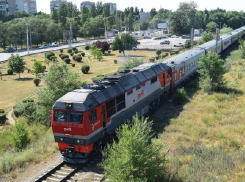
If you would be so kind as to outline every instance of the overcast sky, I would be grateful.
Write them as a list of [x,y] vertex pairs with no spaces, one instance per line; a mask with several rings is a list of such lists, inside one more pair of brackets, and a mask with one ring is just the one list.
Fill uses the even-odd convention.
[[[119,10],[123,10],[127,7],[131,7],[131,6],[135,7],[137,6],[140,10],[142,7],[145,12],[149,12],[154,7],[157,11],[161,8],[169,9],[175,11],[178,7],[180,2],[189,2],[191,1],[175,0],[124,0],[99,0],[103,3],[111,2],[112,3],[117,3],[117,9]],[[245,10],[245,1],[243,0],[195,0],[195,1],[198,5],[198,9],[200,10],[204,10],[205,8],[209,10],[218,8],[225,9],[228,11],[234,10],[237,11]],[[50,13],[50,0],[36,0],[37,2],[37,12],[41,11],[46,13]],[[67,0],[72,2],[77,5],[80,10],[80,4],[83,0]],[[97,0],[95,1],[91,0],[91,2],[97,2]]]

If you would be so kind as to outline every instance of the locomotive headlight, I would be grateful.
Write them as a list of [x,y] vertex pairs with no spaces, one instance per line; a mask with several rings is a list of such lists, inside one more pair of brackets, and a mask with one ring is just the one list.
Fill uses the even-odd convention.
[[77,143],[80,143],[80,140],[77,140]]
[[63,138],[60,138],[60,141],[63,141]]

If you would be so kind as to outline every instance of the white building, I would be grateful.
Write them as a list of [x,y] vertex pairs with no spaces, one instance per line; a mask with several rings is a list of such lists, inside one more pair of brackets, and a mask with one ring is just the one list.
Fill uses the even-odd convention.
[[59,10],[60,5],[63,3],[65,3],[66,5],[67,1],[68,0],[51,0],[50,3],[50,12],[51,10],[51,13],[53,8],[57,10]]
[[110,12],[114,12],[112,11],[117,10],[117,4],[115,3],[108,3],[110,6]]
[[140,21],[144,21],[145,20],[149,17],[150,17],[150,13],[148,12],[139,12],[140,17]]
[[17,11],[25,11],[26,13],[31,14],[37,13],[37,11],[36,0],[16,0]]
[[84,5],[85,7],[90,8],[92,4],[96,4],[93,2],[87,1],[83,1],[80,5],[80,11]]
[[2,14],[6,14],[4,15],[8,14],[8,4],[6,0],[0,0],[0,13]]

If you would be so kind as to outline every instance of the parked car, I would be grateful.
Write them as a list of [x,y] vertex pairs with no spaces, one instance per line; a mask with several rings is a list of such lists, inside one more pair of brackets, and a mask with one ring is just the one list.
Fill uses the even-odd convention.
[[39,49],[48,48],[50,46],[46,45],[41,45],[39,48]]
[[185,45],[185,43],[177,43],[172,46],[174,47],[184,47]]
[[50,45],[53,47],[58,47],[58,43],[56,42],[54,42]]
[[182,35],[182,39],[190,39],[191,37],[191,35]]
[[168,44],[169,46],[170,42],[169,40],[165,40],[159,43],[161,44],[159,45]]
[[178,38],[180,37],[176,35],[172,35],[171,38]]
[[168,36],[162,36],[159,38],[164,39],[168,38],[166,37]]
[[160,37],[155,37],[152,39],[156,40],[160,40],[162,38]]
[[9,48],[4,51],[6,53],[15,52],[17,50],[13,48]]
[[153,37],[149,36],[144,36],[144,39],[151,39]]
[[139,40],[138,42],[137,40],[137,44],[140,44]]

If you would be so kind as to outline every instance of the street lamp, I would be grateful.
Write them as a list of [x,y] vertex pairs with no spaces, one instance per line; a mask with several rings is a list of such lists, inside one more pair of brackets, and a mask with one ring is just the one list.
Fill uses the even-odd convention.
[[101,17],[104,21],[105,31],[105,35],[107,41],[107,35],[106,30],[107,32],[105,20],[106,19],[113,17],[111,16],[107,17],[104,17],[106,18]]
[[69,38],[69,48],[73,47],[72,46],[72,23],[70,18],[69,17],[65,17],[69,20],[70,25],[70,29]]
[[219,26],[221,30],[221,23],[223,22],[218,22],[220,26]]
[[28,32],[28,24],[25,19],[21,18],[16,18],[19,19],[23,20],[26,26],[26,31],[27,41],[27,45],[28,57],[29,55],[29,45]]

